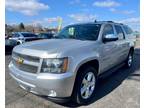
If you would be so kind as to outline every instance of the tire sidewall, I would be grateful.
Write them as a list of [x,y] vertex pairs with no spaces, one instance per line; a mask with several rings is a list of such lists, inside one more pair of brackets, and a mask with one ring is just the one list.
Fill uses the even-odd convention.
[[[96,85],[97,81],[97,73],[96,69],[90,66],[88,66],[86,67],[81,70],[80,71],[77,77],[76,83],[75,96],[76,102],[79,104],[88,104],[86,103],[90,102],[91,98],[94,96],[96,89],[96,87],[97,83]],[[91,96],[87,99],[83,99],[81,95],[80,88],[81,90],[81,86],[83,79],[88,72],[92,72],[94,74],[96,83],[95,84],[95,88]]]
[[[128,55],[126,63],[127,67],[130,68],[133,64],[133,51],[131,50]],[[132,61],[130,66],[128,63],[130,54],[132,57]]]

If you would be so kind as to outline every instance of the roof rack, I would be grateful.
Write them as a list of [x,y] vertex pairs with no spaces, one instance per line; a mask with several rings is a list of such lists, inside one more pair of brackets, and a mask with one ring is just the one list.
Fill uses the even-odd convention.
[[107,22],[114,23],[114,21],[105,21]]
[[100,21],[94,20],[94,23],[101,22],[110,23],[114,23],[123,25],[125,24],[117,22],[111,21]]
[[[107,22],[114,23],[114,21],[100,21],[101,22]],[[94,20],[95,23],[98,22],[97,20]]]
[[119,23],[119,24],[124,25],[123,23]]

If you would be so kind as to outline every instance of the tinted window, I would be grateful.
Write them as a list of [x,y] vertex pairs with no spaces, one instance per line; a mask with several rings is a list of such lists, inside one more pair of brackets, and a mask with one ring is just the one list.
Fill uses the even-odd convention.
[[115,29],[117,33],[119,39],[124,39],[124,34],[122,29],[121,26],[117,25],[115,25]]
[[41,35],[40,33],[38,37],[41,38],[48,38],[49,39],[53,37],[53,34],[49,33],[41,33]]
[[126,34],[131,34],[133,32],[132,29],[127,26],[123,26],[124,30],[125,30]]
[[37,37],[37,35],[30,33],[20,33],[25,37]]
[[99,24],[84,24],[80,25],[73,25],[66,27],[59,33],[57,37],[59,38],[63,38],[70,39],[70,38],[82,40],[97,40],[99,33],[101,25]]
[[13,32],[12,37],[18,37],[21,36],[17,33],[14,33]]
[[109,24],[105,26],[103,32],[103,36],[110,34],[114,34],[114,31],[112,25]]

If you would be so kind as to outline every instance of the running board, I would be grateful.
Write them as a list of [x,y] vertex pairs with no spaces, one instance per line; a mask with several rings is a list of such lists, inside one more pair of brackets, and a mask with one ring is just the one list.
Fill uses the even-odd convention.
[[125,65],[125,63],[122,63],[112,68],[107,71],[103,72],[104,73],[99,74],[98,79],[103,79],[111,75],[112,74]]

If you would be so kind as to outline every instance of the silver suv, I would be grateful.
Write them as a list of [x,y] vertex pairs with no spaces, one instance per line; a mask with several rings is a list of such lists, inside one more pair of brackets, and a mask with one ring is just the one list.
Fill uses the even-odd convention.
[[135,41],[132,30],[128,26],[110,21],[101,21],[103,22],[98,22],[78,24],[70,25],[62,29],[59,33],[54,39],[48,40],[41,40],[27,43],[17,46],[13,49],[12,56],[12,60],[9,65],[10,75],[18,82],[19,86],[28,91],[38,95],[45,96],[51,99],[56,100],[62,100],[69,99],[69,96],[73,100],[79,104],[83,104],[89,101],[94,96],[96,89],[97,79],[107,75],[115,68],[121,66],[121,64],[125,64],[126,67],[132,67],[134,49]]

